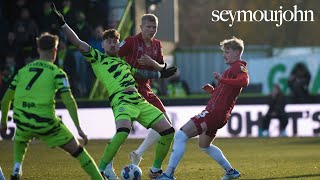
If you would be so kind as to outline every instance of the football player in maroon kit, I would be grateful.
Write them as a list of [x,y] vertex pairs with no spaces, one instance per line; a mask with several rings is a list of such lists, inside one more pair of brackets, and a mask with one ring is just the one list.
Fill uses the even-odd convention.
[[[162,51],[162,46],[160,41],[153,37],[156,35],[158,26],[158,18],[153,14],[144,14],[141,19],[141,26],[140,24],[141,31],[139,34],[127,38],[122,42],[120,44],[120,49],[118,53],[118,57],[125,57],[126,62],[133,67],[141,69],[154,70],[161,70],[166,67],[166,64],[164,63]],[[137,84],[139,93],[150,103],[156,107],[163,112],[167,119],[169,119],[162,102],[153,92],[150,85],[150,80],[146,79],[142,80],[140,79],[136,79]],[[141,158],[144,153],[150,146],[154,144],[159,140],[160,136],[156,131],[150,129],[148,134],[143,142],[138,149],[130,153],[130,158],[133,164],[139,165]],[[149,174],[149,176],[152,180],[162,173],[161,168],[151,167]],[[162,161],[160,165],[161,167]]]
[[232,167],[220,149],[212,144],[218,129],[222,128],[227,123],[238,96],[241,92],[242,88],[248,86],[249,80],[248,72],[246,67],[246,63],[240,59],[244,49],[244,44],[242,40],[235,37],[223,40],[220,44],[223,52],[225,63],[230,66],[221,74],[217,72],[213,73],[214,78],[219,82],[215,90],[211,85],[207,84],[201,88],[212,95],[205,109],[199,114],[191,118],[175,135],[173,148],[169,162],[168,167],[164,173],[155,179],[167,180],[174,179],[174,172],[185,151],[187,140],[198,135],[199,135],[199,145],[200,149],[209,155],[214,160],[225,170],[225,174],[222,178],[222,180],[235,179],[240,177],[240,173]]

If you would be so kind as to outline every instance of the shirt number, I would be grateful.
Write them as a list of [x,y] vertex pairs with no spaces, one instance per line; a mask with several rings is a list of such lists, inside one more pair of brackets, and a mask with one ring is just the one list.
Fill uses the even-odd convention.
[[36,72],[36,73],[27,85],[26,88],[26,90],[30,90],[33,85],[38,78],[41,74],[43,71],[43,69],[39,68],[31,68],[30,67],[29,72]]

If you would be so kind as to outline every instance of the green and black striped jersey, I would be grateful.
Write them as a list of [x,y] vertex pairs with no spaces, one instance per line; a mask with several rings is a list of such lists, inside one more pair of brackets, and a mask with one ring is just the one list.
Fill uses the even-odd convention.
[[137,69],[132,67],[119,57],[111,57],[107,55],[102,53],[98,50],[91,47],[89,52],[82,52],[88,62],[90,62],[94,72],[97,78],[103,83],[105,87],[109,97],[113,95],[118,92],[122,91],[130,87],[135,87],[136,83],[133,76],[139,71]]
[[62,92],[66,92],[70,91],[69,83],[66,75],[64,71],[60,69],[54,64],[50,62],[43,60],[39,59],[21,68],[15,76],[11,83],[9,87],[10,89],[15,90],[14,97],[14,118],[22,120],[25,118],[18,118],[21,116],[33,118],[34,119],[29,121],[42,121],[41,118],[46,119],[56,119],[55,110],[55,95],[57,91]]

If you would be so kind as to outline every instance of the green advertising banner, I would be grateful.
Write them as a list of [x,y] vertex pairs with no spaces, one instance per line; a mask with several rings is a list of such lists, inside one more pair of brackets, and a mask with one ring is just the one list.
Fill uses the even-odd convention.
[[262,84],[262,94],[268,94],[272,91],[273,84],[279,84],[285,93],[289,94],[290,92],[288,85],[288,80],[292,71],[294,67],[297,63],[303,63],[307,68],[310,73],[311,77],[309,86],[309,90],[311,94],[320,94],[320,54],[307,54],[309,55],[304,55],[277,57],[258,59],[250,59],[246,60],[248,63],[248,67],[250,78],[250,84]]

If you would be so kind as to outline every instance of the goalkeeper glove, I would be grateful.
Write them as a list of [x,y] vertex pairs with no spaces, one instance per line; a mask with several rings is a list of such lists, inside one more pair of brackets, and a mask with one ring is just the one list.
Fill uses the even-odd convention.
[[57,20],[58,20],[59,25],[62,26],[66,23],[64,17],[56,8],[54,3],[52,1],[51,6],[51,8],[53,11],[55,15]]
[[166,70],[166,65],[160,72],[161,76],[160,74],[160,78],[167,78],[172,76],[176,73],[177,69],[176,67],[171,67],[167,69]]

